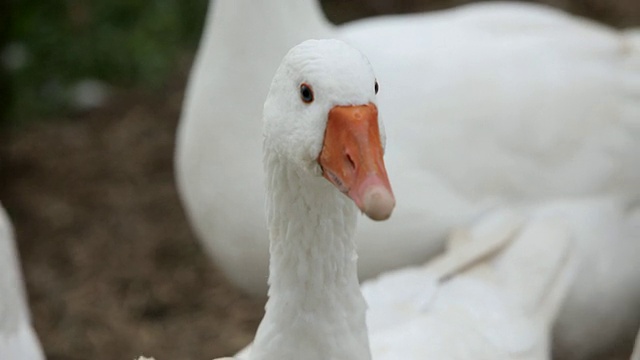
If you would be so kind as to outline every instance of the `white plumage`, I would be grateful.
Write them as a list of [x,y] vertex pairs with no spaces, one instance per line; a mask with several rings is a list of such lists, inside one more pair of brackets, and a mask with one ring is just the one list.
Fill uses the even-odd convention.
[[636,336],[635,346],[630,360],[640,360],[640,332],[639,330],[637,337]]
[[362,278],[412,263],[420,263],[442,250],[445,235],[455,226],[464,225],[495,204],[527,202],[557,197],[634,192],[640,178],[640,41],[638,32],[622,32],[542,6],[518,3],[488,3],[425,14],[368,19],[336,27],[328,24],[314,0],[263,2],[218,0],[210,6],[206,27],[190,79],[177,139],[176,162],[178,185],[187,213],[206,249],[232,281],[246,291],[259,294],[265,293],[268,256],[263,208],[263,175],[255,170],[260,168],[260,119],[263,101],[274,69],[290,46],[308,38],[340,37],[368,55],[379,78],[381,118],[385,119],[390,141],[388,157],[397,198],[402,204],[391,221],[381,224],[363,221],[357,236],[360,253],[359,271]]
[[[338,41],[311,41],[294,48],[277,71],[265,108],[265,168],[267,172],[267,216],[271,241],[270,289],[266,312],[253,345],[238,355],[238,359],[282,359],[286,358],[327,359],[550,359],[551,327],[571,326],[561,332],[569,358],[582,358],[604,348],[639,323],[640,289],[630,286],[639,275],[634,260],[640,248],[640,210],[636,203],[613,196],[550,202],[535,206],[496,210],[477,221],[473,227],[455,233],[445,254],[424,266],[393,271],[364,284],[360,295],[355,269],[356,249],[351,237],[355,224],[355,206],[324,179],[316,161],[325,132],[322,126],[327,120],[326,112],[335,105],[373,103],[370,86],[375,80],[367,62]],[[298,82],[318,84],[315,104],[302,105],[295,91]],[[584,334],[597,323],[607,328],[607,335]],[[337,68],[330,80],[320,81],[327,68]],[[599,282],[612,276],[619,282],[606,286]],[[365,300],[369,307],[364,325]],[[320,62],[322,66],[299,65]],[[585,287],[584,281],[598,285]],[[611,247],[619,250],[612,256]]]
[[[267,244],[263,208],[264,194],[260,160],[261,135],[259,120],[268,83],[281,56],[293,44],[307,38],[339,37],[368,54],[380,82],[379,105],[389,139],[386,160],[399,207],[390,220],[380,224],[361,220],[357,234],[360,276],[364,278],[405,265],[421,263],[441,250],[447,233],[457,227],[464,226],[496,206],[542,202],[556,197],[619,196],[624,199],[638,192],[640,152],[640,36],[637,30],[619,31],[542,6],[516,3],[494,3],[473,5],[436,13],[364,20],[338,27],[329,26],[313,0],[258,2],[217,0],[210,9],[206,28],[189,84],[177,140],[176,167],[181,196],[197,234],[218,265],[235,284],[248,291],[264,295],[267,272]],[[574,283],[556,326],[557,343],[562,352],[580,342],[575,358],[602,350],[615,334],[625,334],[638,323],[637,285],[632,256],[639,241],[634,240],[621,247],[599,245],[584,262],[597,276]],[[625,266],[610,266],[625,258]]]
[[[495,210],[456,237],[468,238],[467,242],[454,242],[446,254],[421,268],[396,271],[363,285],[363,291],[370,306],[369,323],[373,347],[378,341],[400,343],[412,334],[425,339],[422,343],[416,342],[425,353],[437,359],[550,359],[552,329],[555,328],[556,357],[562,359],[587,359],[616,345],[640,324],[640,289],[631,285],[639,276],[635,260],[640,250],[640,208],[637,203],[607,197],[602,198],[556,200],[530,207]],[[465,264],[464,255],[472,245],[493,249],[497,240],[506,237],[510,242],[492,256],[476,256],[475,266],[436,286],[427,311],[419,312],[420,308],[409,306],[425,300],[412,294],[398,304],[398,294],[410,293],[432,273],[442,272],[442,261],[460,266]],[[387,331],[379,332],[375,330],[406,327],[413,332],[387,339]],[[620,248],[615,257],[606,250],[610,247]],[[604,278],[612,278],[616,279],[608,283]],[[396,358],[427,358],[414,356]],[[586,283],[599,284],[590,288]],[[402,351],[412,351],[401,345]],[[484,354],[477,357],[468,354]]]
[[13,230],[4,209],[0,203],[0,359],[33,360],[44,360],[44,356],[31,323],[17,252],[15,248]]

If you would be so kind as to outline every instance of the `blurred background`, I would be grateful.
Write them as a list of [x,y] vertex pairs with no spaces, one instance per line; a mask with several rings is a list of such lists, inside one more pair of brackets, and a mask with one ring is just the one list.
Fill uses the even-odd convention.
[[[46,2],[35,0],[0,0],[0,199],[14,222],[36,330],[49,360],[130,359],[143,353],[165,359],[202,360],[233,353],[250,341],[262,315],[262,303],[241,294],[228,284],[205,256],[186,222],[174,185],[173,162],[174,139],[186,78],[197,46],[207,6],[207,0],[71,0]],[[328,18],[336,23],[380,14],[438,10],[473,1],[462,0],[328,0],[322,2]],[[640,0],[545,0],[541,2],[618,27],[640,26]]]

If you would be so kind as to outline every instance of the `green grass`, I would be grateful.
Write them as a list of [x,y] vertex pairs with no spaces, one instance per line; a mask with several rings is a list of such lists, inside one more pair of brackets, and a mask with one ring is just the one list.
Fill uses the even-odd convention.
[[195,49],[199,38],[206,10],[207,0],[128,0],[58,1],[22,0],[12,2],[9,41],[24,44],[29,55],[25,66],[9,74],[13,100],[9,107],[11,118],[17,122],[66,110],[67,104],[63,90],[80,79],[95,78],[117,86],[125,87],[138,86],[154,88],[162,85],[174,67],[178,55],[186,50]]

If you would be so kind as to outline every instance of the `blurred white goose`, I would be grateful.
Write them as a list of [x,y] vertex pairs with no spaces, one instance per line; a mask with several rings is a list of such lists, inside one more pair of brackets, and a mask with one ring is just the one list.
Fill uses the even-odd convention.
[[[356,244],[353,239],[358,208],[374,220],[387,219],[395,203],[382,158],[385,135],[381,121],[378,126],[374,74],[364,55],[337,40],[309,40],[292,49],[283,60],[274,77],[264,108],[264,164],[267,182],[267,218],[270,241],[269,301],[252,347],[237,355],[238,359],[482,359],[548,359],[550,355],[550,330],[567,296],[579,304],[561,314],[557,327],[567,324],[596,328],[607,319],[607,334],[593,344],[572,344],[574,329],[565,330],[568,345],[581,348],[565,352],[574,357],[602,349],[630,325],[635,330],[640,322],[640,292],[638,288],[581,286],[583,282],[596,281],[615,263],[621,283],[630,284],[640,275],[633,260],[640,249],[640,211],[631,204],[612,198],[562,202],[520,210],[522,218],[506,210],[496,211],[467,232],[458,232],[446,254],[423,267],[399,270],[364,284],[361,293],[356,271]],[[600,252],[610,246],[622,249],[615,258]],[[621,311],[623,320],[605,318]],[[365,322],[366,302],[370,306]]]
[[420,263],[442,249],[444,238],[452,227],[467,223],[492,204],[538,200],[561,195],[589,195],[614,192],[626,193],[640,181],[640,35],[614,30],[546,7],[521,3],[488,3],[421,15],[393,16],[364,20],[337,27],[328,24],[314,0],[274,0],[257,2],[246,0],[217,0],[210,6],[207,23],[189,82],[177,138],[176,169],[180,193],[189,217],[201,242],[232,282],[248,292],[265,294],[268,253],[263,207],[263,175],[259,173],[261,133],[259,123],[263,101],[272,74],[284,53],[293,45],[307,38],[338,37],[367,53],[381,80],[381,118],[392,117],[386,126],[393,143],[388,154],[397,199],[402,202],[393,219],[382,224],[363,221],[355,238],[359,245],[359,268],[362,279],[410,263]]
[[[548,220],[564,226],[571,235],[574,243],[575,275],[571,281],[569,289],[554,324],[554,353],[558,359],[590,359],[603,358],[606,354],[629,345],[635,331],[640,325],[640,287],[637,280],[640,276],[640,267],[636,266],[640,251],[640,203],[637,198],[629,200],[624,197],[599,197],[586,199],[557,200],[521,210],[531,220]],[[531,262],[553,255],[559,249],[549,242],[544,254],[528,256]],[[523,281],[522,286],[526,287],[527,283]]]
[[45,359],[38,340],[31,324],[17,252],[15,248],[13,232],[10,222],[1,204],[0,205],[0,359],[39,360]]
[[[607,353],[640,324],[640,289],[630,286],[640,275],[636,262],[640,247],[640,204],[611,197],[604,198],[558,200],[526,208],[494,211],[481,219],[469,230],[460,232],[454,237],[446,254],[421,268],[394,271],[363,285],[363,293],[369,305],[368,322],[374,354],[388,342],[401,344],[404,338],[413,336],[425,339],[418,346],[435,359],[550,359],[552,327],[554,335],[554,359],[592,359]],[[587,283],[602,284],[601,277],[609,273],[611,267],[617,267],[618,281],[607,286],[589,287]],[[394,352],[395,358],[410,359],[429,359],[410,355],[419,353],[403,346],[405,353]],[[439,280],[432,288],[433,295],[425,297],[425,278]],[[622,250],[614,256],[602,251],[608,247],[617,247]]]
[[640,360],[640,329],[636,337],[635,346],[630,360]]

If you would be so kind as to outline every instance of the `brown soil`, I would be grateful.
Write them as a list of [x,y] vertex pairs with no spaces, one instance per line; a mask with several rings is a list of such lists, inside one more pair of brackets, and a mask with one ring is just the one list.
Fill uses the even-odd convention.
[[[240,293],[226,281],[206,257],[189,229],[175,189],[172,160],[175,130],[179,114],[187,65],[174,81],[162,91],[150,94],[134,90],[119,93],[104,109],[39,122],[20,129],[6,130],[0,135],[0,197],[15,224],[36,329],[50,360],[102,360],[131,359],[140,354],[154,355],[164,360],[185,359],[202,360],[233,353],[251,340],[262,313],[262,303]],[[638,1],[621,1],[610,3],[629,5],[616,25],[640,24]],[[557,1],[567,9],[577,2]],[[618,9],[602,12],[605,20]],[[603,4],[608,2],[593,0],[581,4]],[[333,6],[339,8],[349,2],[334,2]]]
[[204,254],[191,233],[181,208],[174,184],[172,157],[175,130],[181,104],[183,80],[178,85],[152,95],[132,91],[119,95],[103,110],[39,123],[3,136],[0,151],[2,162],[0,196],[16,227],[35,325],[50,360],[111,359],[130,359],[139,354],[155,354],[164,359],[209,359],[215,356],[232,353],[251,340],[262,313],[262,304],[241,294],[226,282]]

